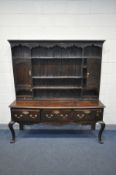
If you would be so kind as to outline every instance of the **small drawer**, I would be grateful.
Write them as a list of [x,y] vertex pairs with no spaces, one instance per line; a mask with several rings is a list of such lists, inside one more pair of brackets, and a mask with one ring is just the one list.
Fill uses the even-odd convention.
[[29,122],[40,121],[40,110],[31,109],[27,110],[29,109],[12,109],[11,112],[12,120],[15,121],[24,122],[22,121],[26,122]]
[[54,122],[58,121],[61,122],[59,121],[64,122],[62,121],[66,122],[71,120],[72,113],[71,110],[56,109],[51,109],[49,110],[43,110],[42,113],[42,120],[45,121],[54,121]]
[[103,115],[103,110],[101,109],[84,109],[80,110],[74,110],[73,115],[73,120],[76,121],[97,121],[102,119]]

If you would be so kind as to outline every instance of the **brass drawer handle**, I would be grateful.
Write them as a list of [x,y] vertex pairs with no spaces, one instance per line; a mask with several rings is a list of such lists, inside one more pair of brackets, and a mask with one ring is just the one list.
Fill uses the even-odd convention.
[[17,116],[17,118],[21,118],[21,116]]
[[30,113],[27,111],[23,111],[22,114],[27,115]]
[[53,117],[50,115],[47,116],[48,120],[49,119]]
[[60,114],[61,117],[63,117],[63,114]]
[[62,118],[67,119],[68,118],[68,114],[66,114],[62,116],[64,117]]
[[19,119],[20,118],[24,117],[23,116],[22,114],[20,115],[14,114],[15,117]]
[[45,115],[47,119],[48,117],[49,119],[53,117],[52,113],[51,115],[47,114]]
[[77,118],[81,119],[85,117],[85,114],[77,114]]
[[37,115],[32,116],[34,115],[29,116],[34,119],[35,118],[37,118]]

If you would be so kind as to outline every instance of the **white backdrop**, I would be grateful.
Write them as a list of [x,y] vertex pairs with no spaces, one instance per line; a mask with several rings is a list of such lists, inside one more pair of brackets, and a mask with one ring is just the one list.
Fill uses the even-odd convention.
[[103,52],[102,67],[101,78],[100,99],[106,106],[104,117],[104,121],[109,124],[116,124],[116,1],[114,0],[19,0],[0,0],[0,123],[8,123],[10,119],[10,112],[8,106],[15,98],[14,83],[13,77],[12,66],[11,53],[10,46],[7,40],[10,39],[78,39],[102,39],[106,40],[103,47]]

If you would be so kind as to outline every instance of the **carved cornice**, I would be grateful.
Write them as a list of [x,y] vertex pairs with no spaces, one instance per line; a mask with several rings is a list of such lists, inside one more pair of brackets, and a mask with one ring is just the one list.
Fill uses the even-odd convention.
[[58,47],[63,48],[72,47],[76,46],[74,47],[80,47],[82,48],[93,45],[95,46],[102,47],[102,45],[104,41],[102,40],[100,40],[96,41],[98,40],[93,41],[95,40],[88,41],[84,40],[86,41],[81,40],[83,41],[73,40],[75,41],[71,40],[48,40],[50,41],[46,40],[37,40],[39,41],[33,40],[9,40],[9,42],[12,48],[13,47],[18,46],[20,45],[28,47],[31,49],[35,47],[42,47],[49,48]]

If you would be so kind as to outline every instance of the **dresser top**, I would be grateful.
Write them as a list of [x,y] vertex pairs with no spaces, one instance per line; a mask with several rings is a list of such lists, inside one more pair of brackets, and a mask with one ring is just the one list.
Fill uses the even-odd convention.
[[14,101],[10,106],[10,108],[42,108],[40,109],[45,108],[104,108],[105,106],[99,101],[87,101],[71,100],[40,100],[36,101]]

